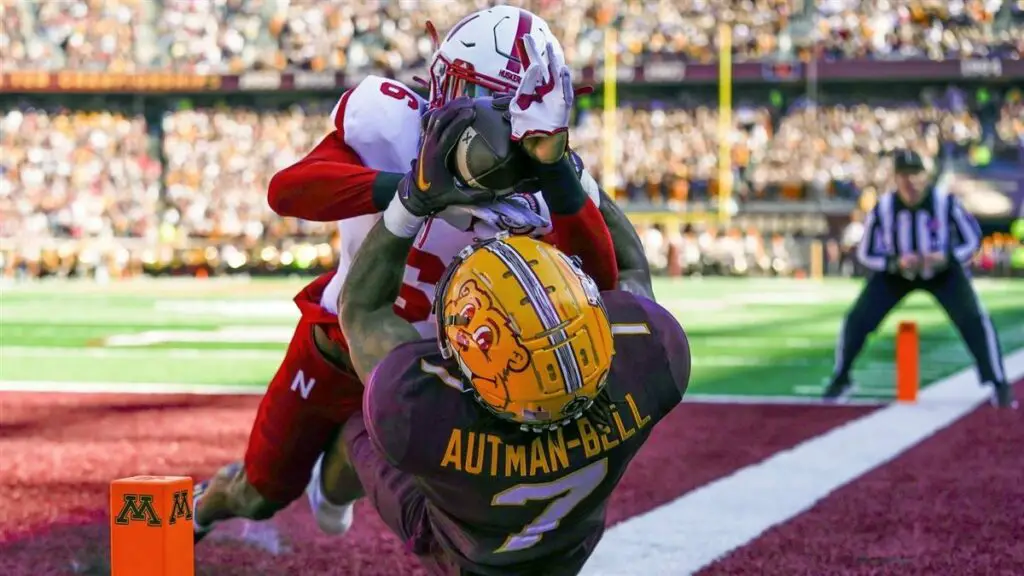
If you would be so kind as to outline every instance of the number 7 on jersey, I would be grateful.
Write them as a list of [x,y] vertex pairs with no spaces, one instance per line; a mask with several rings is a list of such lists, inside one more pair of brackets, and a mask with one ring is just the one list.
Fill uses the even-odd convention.
[[535,500],[553,500],[541,513],[519,533],[510,535],[495,552],[506,552],[527,549],[537,544],[546,532],[556,529],[565,517],[600,485],[607,473],[607,459],[602,459],[552,482],[531,484],[519,484],[495,495],[491,504],[495,506],[521,506]]

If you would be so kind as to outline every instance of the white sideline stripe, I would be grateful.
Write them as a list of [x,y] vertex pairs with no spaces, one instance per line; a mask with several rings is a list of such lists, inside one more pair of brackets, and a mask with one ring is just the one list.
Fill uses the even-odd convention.
[[[665,575],[665,566],[672,566],[672,575],[691,574],[752,541],[769,528],[787,521],[810,508],[833,491],[892,459],[964,416],[989,398],[990,388],[978,386],[973,366],[924,389],[915,405],[894,404],[871,413],[765,460],[688,493],[645,514],[631,518],[609,529],[581,574],[585,576]],[[1024,349],[1005,357],[1005,366],[1012,382],[1024,374]]]
[[0,381],[0,392],[60,393],[131,394],[183,394],[206,395],[262,395],[266,388],[261,386],[254,387],[231,385],[204,384],[160,383],[103,382],[26,381]]
[[[858,384],[853,394],[854,398],[859,395],[880,396],[895,396],[895,386],[866,386]],[[812,385],[797,385],[792,388],[794,393],[800,395],[805,395],[820,396],[824,391],[826,387],[825,385],[816,386]]]
[[0,350],[0,356],[28,358],[46,358],[63,357],[117,359],[137,359],[144,358],[214,360],[220,359],[279,360],[282,356],[282,350],[229,348],[180,348],[118,347],[76,348],[3,346]]
[[[265,387],[210,384],[109,382],[24,381],[0,381],[0,392],[64,393],[127,394],[183,394],[206,395],[263,395]],[[818,398],[793,396],[702,394],[687,394],[683,401],[691,403],[732,404],[747,404],[812,405],[833,406],[823,402]],[[882,405],[888,402],[877,399],[851,399],[844,405]]]
[[[0,381],[0,393],[4,392],[126,394],[183,394],[206,395],[263,395],[265,387],[209,384],[108,382],[25,381]],[[816,405],[831,406],[816,398],[793,396],[702,394],[687,394],[683,401],[689,403],[742,404]],[[844,405],[882,405],[888,402],[877,399],[851,399]]]
[[777,395],[744,395],[722,394],[693,394],[687,393],[683,399],[683,403],[710,404],[781,405],[820,405],[825,407],[834,406],[875,406],[888,404],[889,401],[877,398],[852,398],[843,404],[829,403],[822,401],[820,397]]

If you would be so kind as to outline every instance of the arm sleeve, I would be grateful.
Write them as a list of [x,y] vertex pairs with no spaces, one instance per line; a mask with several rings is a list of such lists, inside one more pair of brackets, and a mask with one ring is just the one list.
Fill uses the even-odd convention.
[[268,202],[273,211],[281,216],[301,218],[312,221],[330,222],[382,211],[393,196],[402,175],[378,171],[365,167],[356,153],[345,144],[339,131],[335,130],[324,138],[305,158],[274,175],[269,184]]
[[594,279],[600,290],[612,290],[618,287],[618,266],[615,249],[609,229],[599,208],[601,200],[600,193],[595,181],[584,169],[582,161],[574,151],[568,150],[564,158],[553,165],[536,164],[539,183],[545,200],[551,211],[555,245],[563,252],[580,257],[585,272]]
[[[268,203],[277,214],[314,221],[330,222],[383,211],[389,203],[403,174],[387,171],[406,165],[418,143],[418,131],[414,135],[406,129],[410,122],[418,122],[419,104],[412,92],[392,81],[376,77],[368,77],[340,97],[330,116],[333,129],[306,157],[275,175],[269,183]],[[387,168],[383,170],[368,168],[367,164]]]
[[950,220],[953,228],[956,232],[959,242],[954,243],[952,239],[950,243],[952,254],[959,262],[964,263],[968,262],[980,247],[981,235],[980,227],[976,219],[964,209],[960,201],[956,197],[951,197]]
[[584,271],[593,278],[601,290],[614,290],[618,283],[618,267],[614,247],[609,230],[599,209],[594,203],[587,201],[578,212],[570,214],[552,214],[552,223],[554,231],[554,245],[563,252],[580,257]]
[[864,233],[857,250],[857,258],[860,263],[867,268],[874,271],[879,272],[885,271],[887,267],[887,260],[886,255],[881,252],[876,244],[875,239],[879,229],[878,214],[877,216],[878,206],[867,213],[864,225]]

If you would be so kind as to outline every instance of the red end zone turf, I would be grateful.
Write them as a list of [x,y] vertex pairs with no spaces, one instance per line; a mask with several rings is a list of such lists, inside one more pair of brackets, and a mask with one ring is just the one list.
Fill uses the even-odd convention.
[[[241,457],[258,398],[250,397],[21,394],[3,394],[4,422],[0,442],[6,465],[0,477],[0,574],[7,576],[104,573],[108,553],[106,501],[109,479],[145,473],[207,476],[222,464]],[[684,405],[659,427],[630,470],[612,502],[609,521],[616,522],[652,508],[698,486],[792,446],[866,412],[865,408],[811,408],[798,406]],[[222,527],[197,549],[199,573],[222,575],[359,574],[367,576],[417,573],[416,564],[368,507],[359,505],[355,527],[343,539],[320,536],[302,500],[268,524],[237,523]]]
[[[258,397],[22,394],[1,394],[3,408],[0,445],[4,466],[0,473],[0,575],[107,574],[108,542],[106,499],[110,479],[144,473],[207,476],[220,465],[241,456]],[[964,536],[956,522],[936,519],[958,513],[957,522],[982,526],[974,549],[968,540],[965,550],[984,551],[984,536],[999,530],[1021,533],[1024,510],[1010,506],[975,507],[968,515],[954,495],[977,501],[987,493],[1002,499],[1014,495],[1010,476],[1024,468],[1021,426],[1002,425],[996,434],[1003,443],[988,448],[977,436],[1005,414],[983,408],[896,461],[895,465],[911,459],[904,469],[887,466],[866,476],[866,493],[857,492],[860,481],[836,493],[821,506],[774,531],[715,566],[708,573],[798,572],[811,573],[861,572],[865,565],[844,558],[884,556],[896,548],[909,555],[937,554],[936,549],[909,535],[932,534],[949,540]],[[658,428],[616,492],[609,514],[610,522],[619,522],[866,413],[870,408],[685,404]],[[358,574],[366,576],[422,573],[368,506],[357,505],[355,528],[341,539],[320,536],[302,500],[268,524],[235,523],[224,526],[197,548],[198,574],[223,575]],[[949,573],[978,569],[958,555],[957,564],[919,564]],[[945,459],[957,461],[960,469],[978,470],[974,476],[942,474]],[[844,503],[816,521],[813,516],[834,499],[852,492]],[[844,525],[859,532],[859,541],[840,537]],[[971,425],[962,442],[945,437]],[[921,498],[893,499],[892,485],[901,496],[921,491]],[[901,502],[917,502],[916,509],[892,512]],[[918,468],[929,475],[924,485],[914,482]],[[932,455],[920,460],[912,460],[921,449]],[[899,541],[883,546],[893,532]],[[797,532],[784,532],[792,526],[805,526]]]
[[[747,575],[756,573],[818,576],[823,574],[976,575],[1020,574],[1024,556],[1024,410],[1000,410],[984,405],[890,462],[831,494],[809,511],[764,533],[761,537],[700,573],[704,575]],[[1024,380],[1015,385],[1017,397],[1024,398]]]

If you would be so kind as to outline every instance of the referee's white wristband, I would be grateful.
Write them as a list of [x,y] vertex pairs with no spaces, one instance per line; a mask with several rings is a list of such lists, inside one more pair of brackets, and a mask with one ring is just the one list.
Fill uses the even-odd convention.
[[407,210],[396,194],[391,200],[389,204],[383,213],[384,226],[394,235],[403,238],[411,238],[416,236],[426,219],[425,217],[416,216]]

